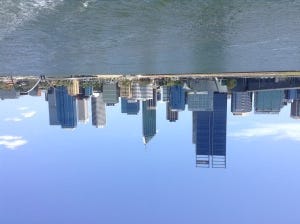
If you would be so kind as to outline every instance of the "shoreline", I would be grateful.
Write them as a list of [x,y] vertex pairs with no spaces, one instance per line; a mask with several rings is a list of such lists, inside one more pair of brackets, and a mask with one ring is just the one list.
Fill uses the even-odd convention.
[[[137,79],[144,79],[144,78],[148,79],[171,78],[224,78],[245,77],[243,78],[260,77],[260,78],[264,77],[268,78],[273,77],[296,77],[300,76],[300,71],[268,71],[264,72],[235,72],[213,73],[190,73],[168,74],[106,74],[84,75],[63,75],[65,76],[59,75],[42,75],[49,80],[64,79],[72,80],[73,79],[85,79],[89,78],[94,79],[128,79],[132,80]],[[0,75],[0,79],[6,79],[10,78],[17,79],[35,79],[42,76],[38,75],[9,75]]]

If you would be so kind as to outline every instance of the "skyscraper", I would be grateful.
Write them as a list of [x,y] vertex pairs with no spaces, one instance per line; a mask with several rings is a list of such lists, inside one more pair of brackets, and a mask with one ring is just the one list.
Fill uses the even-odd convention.
[[157,91],[156,89],[152,89],[153,95],[152,94],[152,99],[147,100],[147,105],[148,109],[156,109],[157,103]]
[[152,84],[150,83],[141,83],[136,82],[132,83],[132,99],[139,100],[145,100],[152,99],[153,97],[153,88],[154,88]]
[[227,107],[227,93],[214,93],[213,106],[213,111],[203,111],[193,112],[193,141],[196,145],[196,166],[202,166],[209,167],[211,161],[212,167],[221,168],[226,167],[226,129]]
[[57,115],[62,128],[75,128],[77,125],[77,116],[76,103],[76,99],[74,96],[70,96],[66,87],[64,86],[58,86],[60,87],[56,87],[55,93],[56,97]]
[[214,95],[212,91],[209,91],[197,92],[192,91],[188,93],[187,98],[188,110],[193,111],[212,111],[213,109],[213,95]]
[[166,119],[170,121],[171,122],[176,122],[178,119],[178,113],[179,115],[178,111],[172,111],[170,108],[169,102],[166,102]]
[[118,103],[119,101],[119,95],[117,83],[113,82],[108,82],[110,83],[104,83],[103,86],[103,101],[108,105],[114,105]]
[[235,115],[241,115],[252,111],[252,92],[232,92],[231,101],[231,112]]
[[130,98],[132,97],[132,93],[131,82],[127,81],[121,81],[118,83],[120,90],[120,97],[126,98]]
[[294,100],[291,105],[291,112],[290,116],[295,119],[300,119],[300,100],[298,99],[296,100]]
[[49,124],[52,125],[60,125],[60,121],[58,119],[56,98],[56,94],[55,93],[56,89],[54,87],[50,87],[47,91],[48,111],[49,109]]
[[254,104],[255,108],[255,113],[279,113],[281,109],[283,106],[284,96],[285,98],[284,90],[270,90],[266,91],[259,91],[255,92]]
[[183,111],[185,108],[185,91],[181,85],[175,85],[170,87],[170,106],[171,110],[179,111]]
[[96,94],[91,97],[92,115],[92,125],[96,127],[96,128],[100,128],[105,127],[106,123],[106,115],[105,102],[103,101],[103,97],[102,93],[97,93],[99,94]]
[[129,100],[125,98],[121,98],[121,113],[127,113],[129,115],[134,115],[138,114],[138,113],[140,109],[140,102],[136,100]]
[[75,96],[79,94],[79,81],[75,79],[76,80],[71,80],[71,82],[67,89],[68,89],[68,94],[71,96]]
[[78,110],[78,121],[83,123],[85,124],[87,123],[89,119],[88,102],[89,101],[88,98],[79,98],[77,102]]
[[161,87],[162,89],[162,100],[165,102],[169,101],[170,87],[165,85]]
[[146,144],[155,136],[156,132],[156,109],[148,109],[147,105],[147,101],[143,101],[142,104],[142,108],[143,130],[143,138],[144,144]]

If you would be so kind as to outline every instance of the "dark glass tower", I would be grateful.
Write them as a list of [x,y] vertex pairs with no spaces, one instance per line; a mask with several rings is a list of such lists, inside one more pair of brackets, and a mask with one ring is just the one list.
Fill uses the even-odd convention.
[[196,145],[196,162],[197,166],[210,167],[210,162],[212,163],[212,167],[218,167],[222,168],[226,167],[226,129],[227,107],[227,93],[214,93],[213,106],[213,111],[203,111],[193,112],[193,141]]

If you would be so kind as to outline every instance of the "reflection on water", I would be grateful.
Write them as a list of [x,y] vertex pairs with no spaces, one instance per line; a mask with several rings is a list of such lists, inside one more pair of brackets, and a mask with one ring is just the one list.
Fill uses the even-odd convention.
[[[75,129],[78,122],[85,124],[91,119],[92,126],[99,128],[105,128],[110,125],[107,121],[107,108],[121,104],[121,113],[130,116],[137,116],[141,110],[143,143],[148,144],[157,134],[157,102],[165,102],[165,119],[171,122],[177,122],[180,118],[179,114],[187,109],[192,117],[192,142],[195,146],[196,160],[196,167],[226,168],[227,103],[230,98],[232,115],[240,116],[248,114],[253,110],[255,114],[278,114],[283,107],[290,105],[290,117],[296,119],[300,118],[300,77],[283,77],[251,78],[244,77],[218,78],[214,77],[208,78],[184,77],[160,77],[150,78],[136,77],[106,78],[80,77],[59,79],[43,77],[37,78],[24,78],[2,77],[1,82],[0,96],[3,100],[20,98],[24,95],[39,96],[45,95],[45,100],[48,104],[49,126],[60,126],[64,129]],[[22,138],[1,136],[1,145],[13,148],[13,144],[4,144],[5,141],[14,140],[21,145],[25,142]],[[23,117],[32,117],[34,112],[24,112]],[[19,118],[7,118],[17,122]]]

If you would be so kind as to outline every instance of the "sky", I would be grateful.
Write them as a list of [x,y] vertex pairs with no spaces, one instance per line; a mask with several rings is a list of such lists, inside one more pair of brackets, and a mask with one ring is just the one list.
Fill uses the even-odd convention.
[[66,130],[56,126],[49,126],[47,102],[41,97],[24,96],[17,100],[1,100],[0,121],[0,223],[90,223],[200,223],[299,223],[300,217],[298,210],[300,203],[298,191],[300,185],[298,176],[300,170],[299,159],[300,122],[289,117],[289,106],[285,107],[279,115],[254,115],[252,112],[249,116],[237,117],[230,114],[230,101],[228,102],[227,129],[227,169],[200,169],[195,167],[195,147],[192,143],[192,120],[191,111],[179,112],[179,121],[172,123],[165,120],[165,103],[159,103],[157,110],[157,134],[145,148],[142,139],[142,122],[141,111],[138,116],[121,114],[120,104],[114,107],[106,107],[107,117],[107,126],[102,129],[97,129],[91,125],[91,120],[85,125],[80,123],[75,130]]

